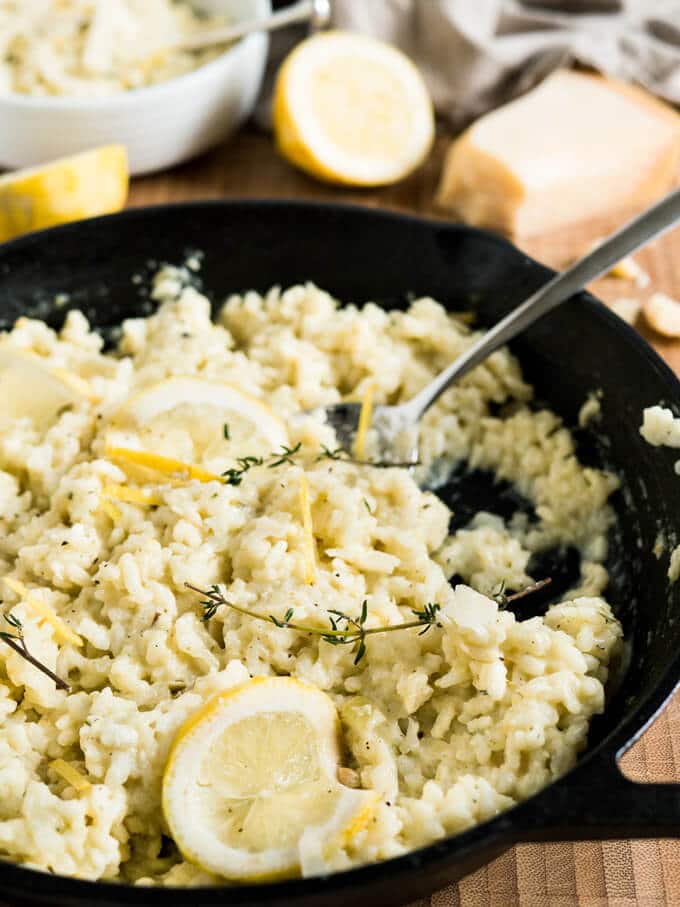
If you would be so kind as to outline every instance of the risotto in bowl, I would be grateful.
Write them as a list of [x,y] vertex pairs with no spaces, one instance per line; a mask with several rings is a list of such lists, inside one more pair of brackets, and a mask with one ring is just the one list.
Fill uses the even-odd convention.
[[[38,319],[23,317],[0,340],[0,498],[3,631],[0,641],[0,852],[5,859],[59,875],[148,886],[214,885],[320,875],[406,854],[499,815],[569,771],[586,745],[590,720],[604,710],[607,686],[622,664],[624,633],[607,600],[607,538],[616,520],[609,498],[619,485],[614,474],[581,462],[572,434],[555,413],[537,402],[515,356],[502,349],[447,392],[423,419],[418,467],[391,466],[339,449],[330,428],[308,411],[344,399],[396,402],[410,398],[476,338],[467,321],[428,297],[415,298],[404,311],[386,311],[372,303],[344,306],[312,282],[228,297],[213,320],[209,300],[194,286],[196,260],[187,267],[163,267],[153,279],[151,314],[125,320],[110,349],[75,308],[57,332]],[[435,492],[463,464],[509,489],[523,505],[506,518],[480,505],[464,515]],[[548,551],[577,551],[580,568],[550,606],[529,617]]]

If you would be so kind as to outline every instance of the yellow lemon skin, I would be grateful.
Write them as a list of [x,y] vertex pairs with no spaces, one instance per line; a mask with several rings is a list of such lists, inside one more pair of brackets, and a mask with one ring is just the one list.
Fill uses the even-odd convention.
[[407,176],[426,158],[434,139],[434,112],[424,81],[413,63],[399,50],[367,36],[339,31],[332,31],[313,36],[300,44],[285,60],[277,76],[273,105],[273,122],[275,141],[279,152],[293,165],[321,181],[356,187],[367,187],[391,184]]
[[236,881],[258,882],[299,876],[302,871],[302,847],[318,849],[322,863],[323,856],[347,845],[369,822],[379,801],[375,792],[345,787],[337,781],[337,768],[341,756],[340,721],[333,701],[318,688],[289,677],[263,677],[216,695],[184,723],[173,742],[163,778],[162,807],[170,832],[185,858],[208,872]]
[[129,182],[127,155],[125,147],[111,144],[38,167],[14,172],[0,178],[0,243],[30,232],[86,218],[116,212],[123,208],[127,198]]

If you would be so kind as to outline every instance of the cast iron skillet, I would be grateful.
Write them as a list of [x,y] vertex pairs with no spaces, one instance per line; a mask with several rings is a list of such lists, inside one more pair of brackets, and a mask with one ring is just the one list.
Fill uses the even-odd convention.
[[[400,904],[425,895],[470,872],[518,841],[596,838],[680,836],[680,785],[631,783],[620,774],[615,761],[660,711],[680,678],[680,582],[668,589],[668,551],[658,560],[651,551],[660,529],[676,541],[680,519],[680,479],[673,473],[674,454],[645,445],[639,435],[642,408],[660,401],[680,405],[680,383],[654,352],[634,332],[586,293],[580,295],[541,321],[512,345],[539,396],[573,425],[588,390],[602,389],[602,416],[597,430],[577,433],[582,459],[615,468],[624,481],[615,499],[622,529],[612,537],[610,597],[632,644],[631,666],[604,714],[591,728],[590,747],[573,771],[537,795],[486,824],[403,857],[325,878],[225,889],[162,890],[69,880],[0,863],[0,893],[13,903],[80,905],[246,905],[382,905]],[[153,271],[156,262],[178,263],[193,249],[205,252],[201,278],[216,304],[230,292],[312,280],[347,301],[375,300],[388,307],[403,306],[411,294],[430,294],[452,308],[475,309],[481,323],[492,323],[545,281],[552,273],[494,235],[464,227],[353,207],[270,202],[200,203],[137,210],[28,236],[0,248],[0,318],[6,328],[20,314],[35,314],[58,326],[69,307],[80,307],[103,333],[127,316],[153,310],[146,289],[131,277]],[[504,508],[512,496],[503,489],[490,490],[485,506]],[[455,506],[465,507],[464,476],[447,490]],[[54,295],[71,293],[69,305],[55,310]]]

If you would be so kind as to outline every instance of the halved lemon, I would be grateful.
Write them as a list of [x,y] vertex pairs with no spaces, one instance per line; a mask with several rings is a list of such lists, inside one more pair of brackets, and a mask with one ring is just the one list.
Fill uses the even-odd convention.
[[285,60],[277,78],[273,110],[274,131],[278,148],[289,161],[312,175],[327,181],[358,186],[370,186],[392,183],[406,176],[426,157],[434,139],[434,118],[432,104],[422,77],[411,61],[397,49],[367,36],[343,31],[331,31],[316,35],[302,42]]
[[348,843],[371,819],[377,800],[376,793],[341,786],[336,776],[340,758],[340,728],[336,709],[329,697],[320,690],[291,678],[260,678],[216,696],[182,727],[174,743],[163,779],[163,810],[172,835],[185,858],[211,872],[233,880],[259,880],[299,875],[305,842],[312,838],[317,848],[327,853]]
[[62,370],[52,370],[35,354],[18,352],[6,348],[0,350],[0,426],[10,424],[17,419],[29,417],[38,430],[44,431],[52,424],[63,409],[87,398],[91,399],[86,383],[78,376]]
[[101,147],[30,169],[14,172],[0,178],[0,241],[4,241],[28,232],[89,217],[121,210],[126,201],[128,189],[128,167],[126,149],[119,144]]
[[118,412],[113,426],[131,429],[143,448],[164,456],[176,457],[186,462],[197,463],[216,459],[223,462],[245,456],[267,456],[289,442],[286,427],[262,401],[227,383],[189,376],[179,376],[166,379],[143,390],[128,400]]

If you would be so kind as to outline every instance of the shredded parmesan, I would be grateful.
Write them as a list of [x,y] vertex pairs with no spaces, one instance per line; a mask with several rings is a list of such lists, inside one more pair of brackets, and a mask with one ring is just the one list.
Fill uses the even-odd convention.
[[[634,281],[637,287],[641,289],[647,287],[651,280],[649,276],[639,264],[630,256],[626,256],[612,266],[607,276],[613,277],[626,280]],[[604,242],[604,238],[600,237],[593,241],[589,247],[588,252],[593,251],[600,246]]]
[[300,504],[304,534],[305,583],[312,586],[316,580],[316,546],[314,538],[312,518],[309,494],[309,486],[307,478],[303,475],[300,482]]
[[199,467],[173,459],[164,457],[151,452],[128,448],[112,447],[107,449],[107,455],[109,459],[116,460],[152,469],[157,472],[177,479],[188,480],[192,479],[201,482],[223,482],[222,478]]
[[119,523],[122,518],[122,512],[114,503],[102,495],[100,495],[100,507],[112,521],[115,524]]
[[91,788],[90,782],[74,767],[62,759],[58,758],[49,763],[49,767],[57,774],[59,775],[79,793],[87,791]]
[[103,495],[109,499],[114,499],[123,502],[136,504],[144,506],[157,506],[162,503],[162,499],[159,495],[152,493],[148,493],[136,488],[120,484],[110,483],[103,488]]
[[375,385],[371,382],[367,387],[362,400],[357,433],[355,441],[355,454],[358,460],[364,459],[365,455],[366,441],[367,432],[370,427],[372,422],[373,406],[373,400],[375,389]]
[[31,594],[25,585],[20,581],[10,578],[4,578],[5,584],[33,609],[36,614],[51,625],[57,635],[64,641],[79,647],[83,645],[83,640],[54,612],[52,608],[43,601],[41,597]]

